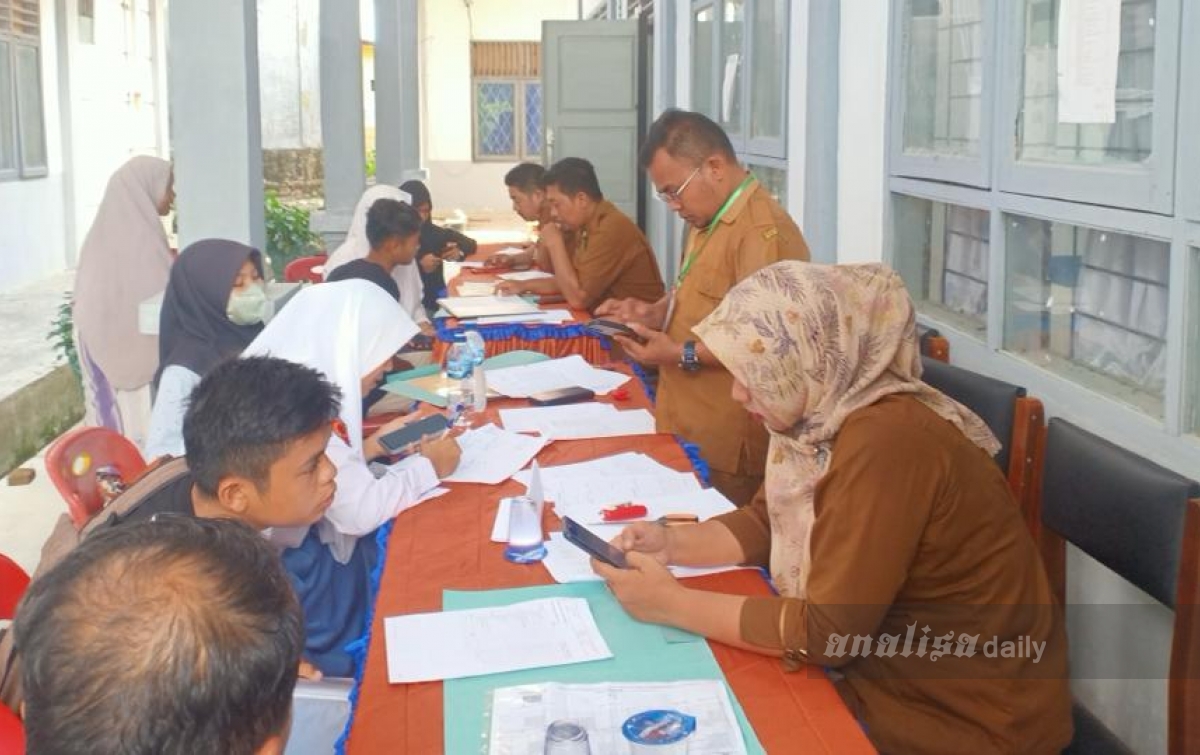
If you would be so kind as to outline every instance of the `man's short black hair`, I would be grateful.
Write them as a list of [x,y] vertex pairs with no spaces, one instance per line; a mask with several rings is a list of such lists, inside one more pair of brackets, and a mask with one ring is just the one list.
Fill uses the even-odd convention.
[[576,157],[567,157],[555,163],[544,175],[541,183],[543,187],[557,186],[560,192],[570,197],[582,191],[595,201],[600,201],[604,199],[594,167],[588,160]]
[[382,198],[373,203],[368,210],[366,220],[366,234],[370,245],[373,249],[379,247],[390,238],[395,237],[405,239],[419,233],[423,221],[414,208],[406,203],[394,199]]
[[312,368],[274,357],[257,356],[229,360],[214,368],[193,391],[183,422],[183,436],[188,465],[195,483],[204,494],[215,497],[220,479],[234,475],[249,479],[261,490],[267,490],[271,466],[285,454],[291,443],[329,425],[339,414],[341,391]]
[[643,168],[648,167],[658,150],[665,150],[669,156],[698,166],[705,160],[715,154],[720,154],[734,164],[738,161],[729,137],[718,124],[703,114],[674,108],[664,111],[651,126],[639,154],[639,162]]
[[60,563],[33,582],[19,605],[13,629],[21,664],[27,745],[29,754],[78,752],[185,755],[250,755],[287,726],[304,640],[303,616],[279,557],[260,533],[237,521],[168,515],[98,531],[70,552]]
[[411,196],[411,204],[415,208],[427,203],[432,208],[432,201],[431,194],[427,186],[421,180],[410,180],[400,184],[399,189]]
[[517,165],[507,172],[504,179],[506,186],[513,187],[526,194],[530,194],[542,188],[542,182],[547,171],[541,164],[525,162]]

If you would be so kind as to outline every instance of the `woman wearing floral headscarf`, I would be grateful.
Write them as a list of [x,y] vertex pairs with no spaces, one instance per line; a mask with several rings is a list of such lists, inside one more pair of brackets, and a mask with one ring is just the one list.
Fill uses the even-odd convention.
[[[924,753],[1059,752],[1072,738],[1064,627],[1038,555],[992,455],[999,444],[975,414],[921,382],[913,309],[900,277],[883,265],[825,266],[781,261],[740,283],[694,332],[735,377],[733,396],[769,428],[770,445],[763,489],[749,507],[698,525],[668,528],[643,522],[625,529],[615,543],[628,553],[629,570],[594,565],[629,612],[642,620],[678,626],[729,644],[782,657],[789,669],[832,667],[841,695],[882,752]],[[686,589],[664,569],[667,563],[695,566],[744,563],[769,567],[779,597],[746,597]]]

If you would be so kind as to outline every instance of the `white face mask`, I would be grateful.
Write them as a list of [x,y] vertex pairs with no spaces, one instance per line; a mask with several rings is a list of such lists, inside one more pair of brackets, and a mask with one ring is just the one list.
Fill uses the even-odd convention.
[[267,316],[270,303],[267,297],[264,284],[260,283],[254,283],[241,290],[236,290],[231,292],[227,306],[227,317],[234,323],[238,325],[250,325],[264,322]]

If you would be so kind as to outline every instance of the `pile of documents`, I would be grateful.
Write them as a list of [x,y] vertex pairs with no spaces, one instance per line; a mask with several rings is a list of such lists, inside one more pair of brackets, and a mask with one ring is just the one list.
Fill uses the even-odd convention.
[[538,308],[521,297],[509,296],[474,295],[476,296],[458,296],[438,299],[439,305],[452,316],[463,319],[491,316],[525,314],[537,312]]
[[457,438],[461,451],[460,463],[452,474],[443,479],[447,482],[478,483],[493,485],[504,481],[531,461],[546,443],[548,439],[506,431],[491,423],[482,427],[465,432]]
[[548,439],[561,440],[626,436],[654,434],[655,430],[654,416],[645,409],[620,411],[610,404],[591,402],[579,404],[558,406],[506,409],[500,409],[500,417],[505,429],[514,432],[535,432]]
[[508,368],[486,371],[488,387],[505,396],[516,398],[526,398],[533,394],[573,387],[581,387],[592,391],[597,395],[606,395],[632,378],[628,375],[613,371],[599,369],[592,366],[580,355],[573,355],[568,357]]

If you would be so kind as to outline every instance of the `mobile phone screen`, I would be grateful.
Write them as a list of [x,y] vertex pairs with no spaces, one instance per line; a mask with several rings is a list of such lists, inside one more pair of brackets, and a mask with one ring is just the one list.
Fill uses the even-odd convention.
[[564,538],[598,560],[618,568],[628,568],[624,553],[603,540],[569,517],[563,517],[563,530]]
[[440,433],[450,425],[444,415],[434,414],[408,424],[379,438],[379,443],[390,453],[397,453],[426,436]]

